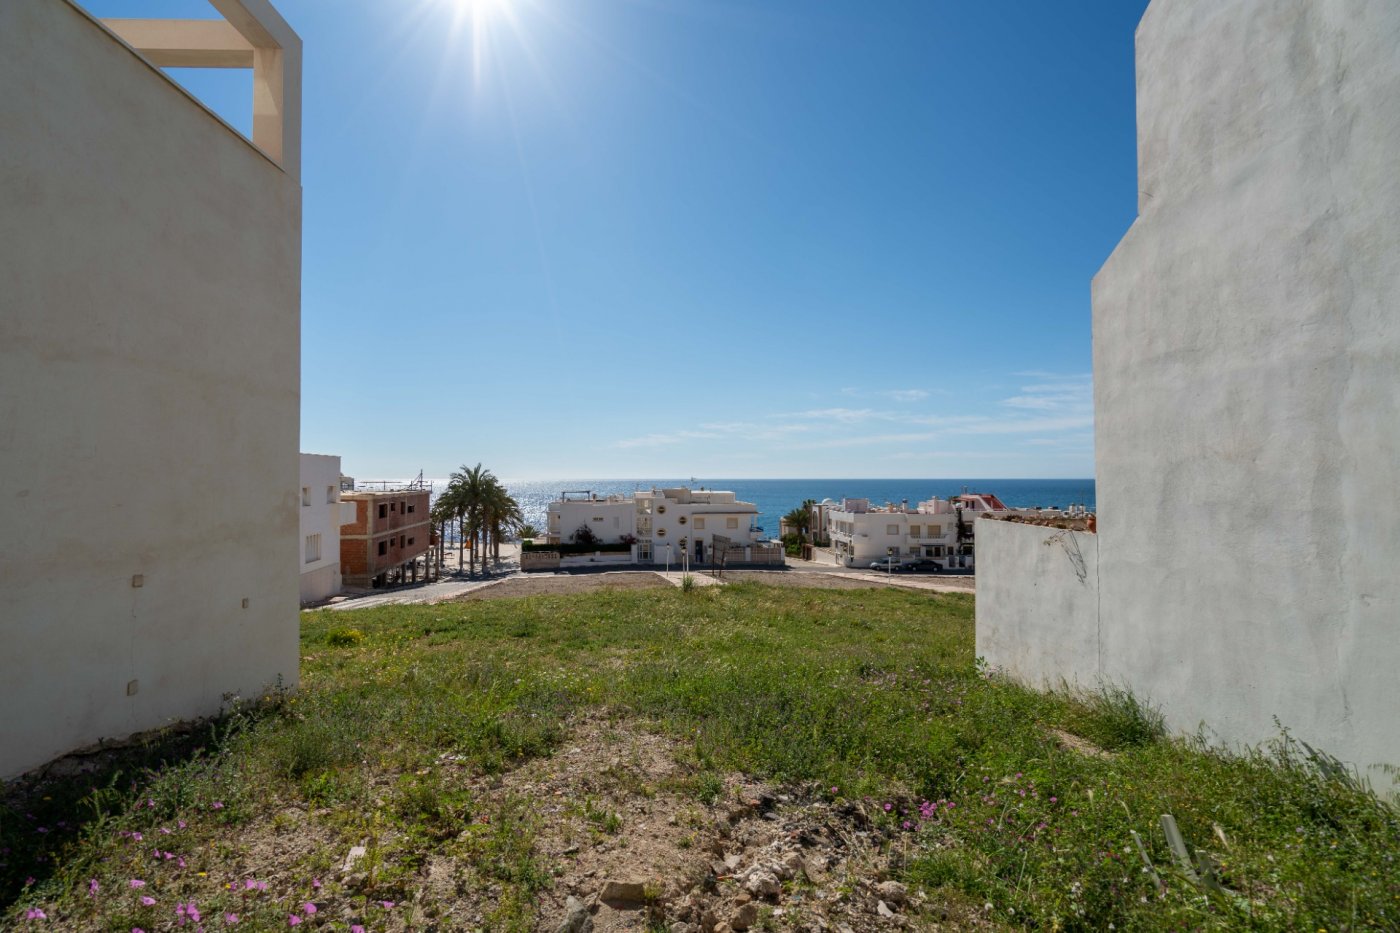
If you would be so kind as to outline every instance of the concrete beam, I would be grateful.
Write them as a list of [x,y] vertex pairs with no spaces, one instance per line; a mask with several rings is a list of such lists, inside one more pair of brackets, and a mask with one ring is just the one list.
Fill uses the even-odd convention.
[[254,47],[241,32],[225,21],[209,20],[104,19],[102,23],[158,67],[227,68],[254,68]]

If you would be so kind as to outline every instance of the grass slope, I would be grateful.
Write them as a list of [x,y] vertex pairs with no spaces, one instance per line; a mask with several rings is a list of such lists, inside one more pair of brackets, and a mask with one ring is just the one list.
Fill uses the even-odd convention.
[[[530,801],[487,814],[443,773],[444,755],[488,773],[555,751],[574,712],[594,706],[646,721],[684,740],[691,792],[712,795],[730,770],[878,802],[908,852],[904,880],[939,897],[978,905],[1004,926],[1040,929],[1400,929],[1400,823],[1394,810],[1296,750],[1285,738],[1269,754],[1225,755],[1163,736],[1151,713],[1121,693],[1082,699],[1028,691],[987,676],[974,659],[972,597],[889,590],[815,591],[744,584],[717,588],[538,597],[303,616],[303,687],[298,694],[248,706],[193,733],[165,736],[109,761],[101,771],[18,789],[0,813],[0,922],[16,928],[173,929],[177,906],[195,900],[205,923],[236,914],[244,927],[285,928],[309,903],[335,906],[333,928],[402,929],[422,920],[404,914],[430,853],[449,851],[500,892],[494,928],[529,928],[531,897],[551,881],[550,867],[532,853]],[[1158,822],[1168,812],[1224,890],[1193,880],[1177,866]],[[370,847],[353,886],[331,880],[348,847],[368,838]],[[315,819],[276,836],[292,804]],[[267,847],[248,841],[271,833]]]

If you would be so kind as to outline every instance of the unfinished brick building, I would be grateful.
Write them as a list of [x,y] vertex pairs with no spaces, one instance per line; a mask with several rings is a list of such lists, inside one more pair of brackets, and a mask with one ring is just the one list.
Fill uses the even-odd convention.
[[345,586],[378,587],[418,580],[420,573],[426,574],[429,562],[417,560],[427,553],[430,545],[429,492],[421,488],[395,491],[358,491],[342,493],[341,500],[355,505],[355,521],[342,525],[340,532],[340,552],[342,577]]

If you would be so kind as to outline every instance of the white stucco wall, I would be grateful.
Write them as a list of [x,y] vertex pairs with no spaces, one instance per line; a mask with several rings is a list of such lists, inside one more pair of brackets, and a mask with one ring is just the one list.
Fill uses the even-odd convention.
[[1400,660],[1400,509],[1395,480],[1400,448],[1400,3],[1379,0],[1155,0],[1138,33],[1140,217],[1093,283],[1104,669],[1149,687],[1175,724],[1188,729],[1203,721],[1226,742],[1257,742],[1276,733],[1275,717],[1298,736],[1362,767],[1400,760],[1400,695],[1394,687]]
[[[300,483],[297,500],[300,538],[302,545],[299,568],[299,596],[302,603],[321,601],[340,592],[342,585],[340,569],[340,528],[345,504],[340,501],[339,481],[341,461],[339,456],[301,453],[300,458]],[[320,535],[320,559],[307,561],[307,539],[313,535]]]
[[1091,690],[1099,685],[1099,543],[1097,535],[994,520],[977,522],[979,563],[976,600],[978,655],[1006,675],[1038,687],[1057,688],[1063,685]]
[[293,686],[297,679],[300,188],[297,182],[80,12],[61,0],[6,0],[0,4],[0,270],[0,459],[6,534],[0,536],[0,709],[0,777],[16,774],[77,746],[217,711],[226,693],[256,694],[279,680]]
[[[1392,782],[1375,766],[1400,762],[1400,693],[1394,688],[1400,664],[1400,505],[1395,480],[1400,453],[1400,6],[1394,0],[1153,0],[1137,32],[1140,215],[1093,284],[1102,673],[1159,702],[1172,725],[1190,731],[1202,724],[1224,744],[1258,743],[1277,735],[1276,718],[1295,735],[1355,765],[1381,786]],[[980,541],[982,576],[993,572]]]

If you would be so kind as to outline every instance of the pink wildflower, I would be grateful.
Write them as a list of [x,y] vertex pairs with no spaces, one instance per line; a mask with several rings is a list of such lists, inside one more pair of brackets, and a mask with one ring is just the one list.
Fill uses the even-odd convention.
[[361,925],[355,924],[350,927],[350,933],[365,933],[365,928]]
[[144,880],[138,879],[130,879],[129,884],[132,889],[139,889],[145,887],[146,883]]
[[301,917],[295,914],[289,915],[288,925],[293,927],[301,924],[302,920]]
[[143,834],[139,832],[131,832],[131,838],[135,841],[139,842],[143,840]]
[[147,895],[143,895],[140,899],[140,903],[144,906],[150,907],[156,905],[156,899]]
[[318,878],[313,878],[311,882],[313,889],[320,889],[322,886],[322,881]]
[[212,809],[219,810],[224,808],[224,805],[222,801],[215,801],[212,805]]
[[379,903],[384,909],[389,910],[394,908],[396,902],[390,901],[381,901],[377,903]]
[[26,919],[32,920],[37,919],[41,920],[48,919],[43,909],[35,908],[27,911],[26,914]]
[[239,918],[237,914],[233,913],[225,913],[224,918],[225,925],[237,925],[239,922]]
[[317,913],[317,908],[315,904],[307,901],[303,906],[303,912],[309,916]]
[[185,821],[182,819],[177,821],[177,825],[179,829],[185,829],[187,825]]
[[96,896],[100,888],[99,882],[95,879],[91,879],[88,887],[90,896]]
[[892,804],[887,802],[883,806],[884,812],[890,812],[892,809]]

